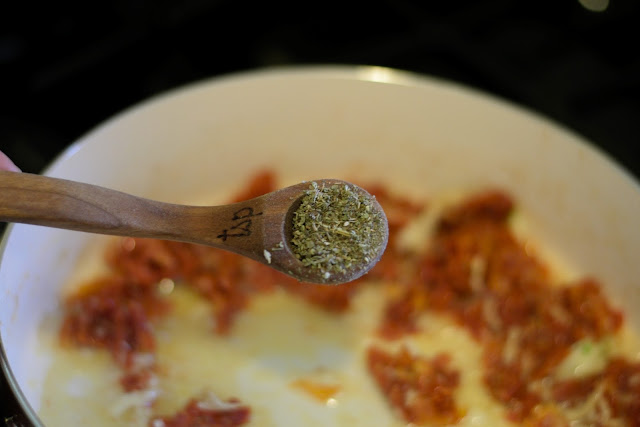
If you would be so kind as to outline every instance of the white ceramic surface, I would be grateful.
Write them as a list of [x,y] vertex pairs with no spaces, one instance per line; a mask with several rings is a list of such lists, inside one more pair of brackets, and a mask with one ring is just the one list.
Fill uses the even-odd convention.
[[[264,70],[200,82],[151,99],[111,119],[74,144],[48,168],[45,174],[92,183],[167,202],[184,202],[219,189],[237,188],[256,168],[273,167],[288,181],[329,177],[379,179],[403,190],[426,195],[452,189],[470,190],[497,185],[514,194],[545,243],[582,271],[597,277],[609,285],[612,296],[633,316],[640,301],[640,226],[640,187],[625,172],[579,137],[541,117],[497,99],[451,83],[392,70],[373,67],[314,67]],[[43,377],[51,358],[36,340],[36,331],[58,306],[59,292],[91,236],[85,234],[25,225],[11,226],[3,241],[0,274],[0,336],[4,353],[3,368],[22,399],[37,410],[40,404]]]

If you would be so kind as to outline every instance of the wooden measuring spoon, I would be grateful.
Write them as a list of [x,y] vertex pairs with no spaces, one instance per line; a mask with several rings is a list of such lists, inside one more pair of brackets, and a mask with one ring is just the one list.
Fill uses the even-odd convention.
[[94,185],[27,173],[0,171],[0,221],[31,224],[101,234],[173,240],[206,245],[230,251],[253,259],[302,281],[314,283],[333,284],[343,283],[354,280],[369,271],[379,260],[386,246],[388,235],[386,217],[377,201],[364,190],[352,184],[337,180],[317,180],[318,185],[346,184],[371,199],[373,209],[378,210],[384,219],[383,242],[374,256],[353,265],[341,273],[326,275],[302,264],[295,255],[290,244],[292,233],[293,214],[311,183],[301,183],[249,200],[223,206],[189,206],[159,202]]

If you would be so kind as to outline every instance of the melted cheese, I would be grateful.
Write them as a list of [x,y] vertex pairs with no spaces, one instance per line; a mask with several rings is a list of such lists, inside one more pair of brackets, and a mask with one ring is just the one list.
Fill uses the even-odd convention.
[[[210,305],[188,290],[169,282],[162,289],[172,301],[174,311],[156,325],[158,377],[153,389],[127,394],[123,393],[118,382],[121,374],[105,351],[65,349],[50,344],[54,359],[45,384],[44,398],[39,415],[47,426],[91,425],[97,427],[115,425],[145,426],[150,415],[168,415],[178,410],[191,398],[209,390],[224,401],[234,396],[251,407],[251,426],[405,426],[391,410],[368,373],[365,362],[366,349],[374,342],[381,347],[393,348],[406,344],[414,351],[429,357],[444,352],[451,354],[451,367],[460,370],[460,386],[457,390],[456,401],[467,412],[458,426],[509,426],[503,407],[490,397],[483,384],[482,350],[466,331],[442,316],[427,313],[420,318],[421,333],[393,342],[379,340],[375,334],[384,307],[385,295],[381,287],[364,288],[354,299],[352,310],[342,315],[324,312],[289,294],[277,292],[255,296],[248,310],[240,314],[228,338],[215,336]],[[574,376],[601,369],[602,343],[598,343],[590,359],[582,356],[581,343],[561,367],[562,376]],[[631,331],[624,330],[613,339],[617,352],[637,358],[640,348]],[[102,251],[92,251],[71,282],[78,283],[101,269]],[[572,277],[576,272],[558,257],[551,257],[552,267],[563,277]],[[517,234],[535,244],[520,213],[512,221]],[[434,223],[433,214],[429,214],[410,230],[424,232]],[[602,400],[595,393],[584,408],[576,409],[576,416],[583,416]],[[495,317],[494,308],[489,305],[485,308],[485,316]],[[409,248],[419,240],[402,237]],[[477,260],[476,270],[483,268],[482,260]],[[42,342],[52,342],[50,335]]]

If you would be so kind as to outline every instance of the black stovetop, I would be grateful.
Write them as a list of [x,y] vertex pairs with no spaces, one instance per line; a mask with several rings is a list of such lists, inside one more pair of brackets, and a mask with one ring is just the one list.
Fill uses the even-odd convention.
[[[640,130],[640,51],[635,44],[640,1],[614,0],[604,12],[587,11],[578,1],[541,0],[529,3],[504,0],[435,2],[402,0],[358,2],[299,2],[293,7],[274,2],[242,2],[219,0],[148,1],[140,0],[81,4],[14,2],[4,5],[0,20],[0,148],[26,172],[39,172],[69,144],[101,122],[128,107],[155,94],[192,81],[234,72],[290,64],[350,64],[387,66],[453,80],[505,98],[548,117],[592,141],[636,177],[640,177],[640,155],[638,149]],[[0,400],[6,408],[11,395],[0,385]]]

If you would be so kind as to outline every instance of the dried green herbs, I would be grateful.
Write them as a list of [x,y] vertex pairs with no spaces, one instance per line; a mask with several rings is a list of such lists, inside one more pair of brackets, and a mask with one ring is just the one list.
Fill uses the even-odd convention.
[[316,182],[312,182],[303,197],[300,205],[294,214],[291,248],[302,264],[310,268],[319,269],[324,280],[330,280],[334,274],[348,274],[352,268],[358,268],[369,263],[377,257],[386,241],[386,217],[372,204],[376,202],[365,192],[352,185],[345,183],[319,186]]

